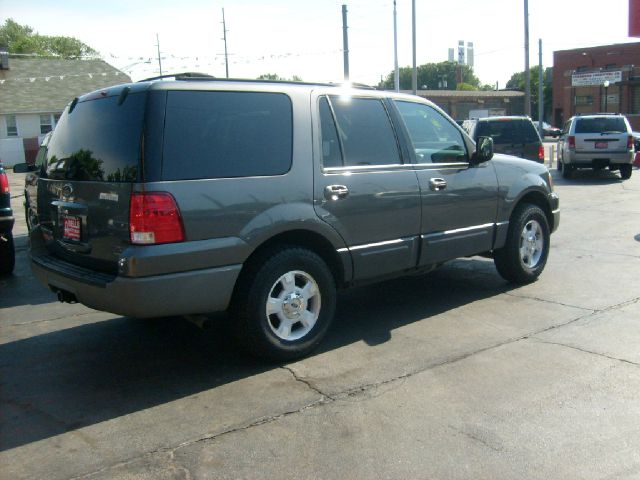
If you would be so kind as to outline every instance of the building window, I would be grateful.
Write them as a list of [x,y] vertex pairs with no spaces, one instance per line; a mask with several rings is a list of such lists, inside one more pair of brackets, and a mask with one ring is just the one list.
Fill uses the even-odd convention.
[[45,134],[53,130],[52,121],[52,115],[50,114],[41,114],[40,117],[40,130],[41,134]]
[[589,106],[593,105],[593,96],[591,95],[576,95],[575,98],[575,105],[578,106]]
[[54,114],[54,129],[57,124],[58,124],[61,117],[61,114]]
[[640,85],[634,85],[632,88],[632,104],[631,106],[632,110],[628,113],[635,114],[640,114]]
[[10,137],[14,137],[18,136],[17,126],[16,122],[16,118],[15,115],[8,115],[4,118],[6,118],[7,136]]

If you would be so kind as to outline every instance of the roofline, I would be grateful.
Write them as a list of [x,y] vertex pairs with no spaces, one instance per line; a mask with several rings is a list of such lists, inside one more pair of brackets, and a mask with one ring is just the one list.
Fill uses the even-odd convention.
[[562,50],[554,50],[553,54],[557,53],[574,52],[588,51],[606,48],[612,48],[626,46],[636,46],[640,47],[640,42],[627,42],[625,43],[620,43],[605,45],[594,46]]

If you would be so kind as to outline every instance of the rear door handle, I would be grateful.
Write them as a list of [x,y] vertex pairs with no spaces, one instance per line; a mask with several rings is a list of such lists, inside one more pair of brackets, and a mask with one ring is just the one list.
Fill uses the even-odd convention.
[[324,188],[324,195],[327,200],[331,200],[335,201],[339,199],[342,199],[348,196],[349,192],[348,188],[343,185],[330,185]]
[[445,180],[441,178],[431,178],[429,181],[429,186],[432,191],[438,191],[443,190],[446,188],[447,184]]

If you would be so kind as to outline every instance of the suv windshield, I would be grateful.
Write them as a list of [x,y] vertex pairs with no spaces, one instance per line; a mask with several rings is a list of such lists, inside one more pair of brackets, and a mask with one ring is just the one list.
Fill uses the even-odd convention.
[[626,124],[622,117],[597,117],[595,118],[582,118],[576,120],[575,132],[576,134],[585,133],[601,133],[605,132],[618,133],[623,133],[627,132]]
[[514,144],[537,143],[541,141],[536,130],[531,121],[520,119],[505,119],[499,120],[479,121],[477,127],[475,137],[486,136],[492,137],[495,144]]
[[131,182],[137,179],[146,93],[135,93],[127,96],[125,102],[119,102],[119,97],[115,96],[80,102],[75,107],[70,114],[66,108],[48,145],[47,160],[47,176],[52,179],[115,182]]

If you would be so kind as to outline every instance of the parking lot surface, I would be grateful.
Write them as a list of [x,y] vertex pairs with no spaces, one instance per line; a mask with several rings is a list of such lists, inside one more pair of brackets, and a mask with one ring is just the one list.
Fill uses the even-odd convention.
[[0,479],[160,479],[293,478],[556,479],[640,479],[640,170],[630,180],[623,182],[613,172],[578,172],[572,180],[563,180],[554,172],[562,213],[545,272],[536,283],[515,289],[500,278],[490,260],[475,257],[451,262],[429,275],[403,278],[341,293],[332,330],[318,351],[302,361],[280,365],[263,363],[244,356],[229,342],[228,324],[234,320],[223,315],[193,322],[175,318],[136,320],[61,303],[30,274],[21,192],[24,175],[10,174],[16,215],[17,268],[13,276],[0,278]]

